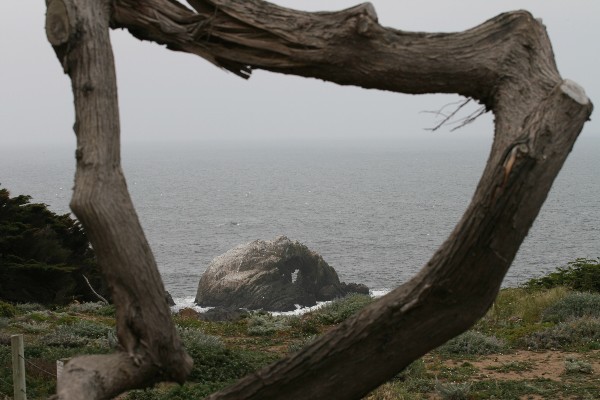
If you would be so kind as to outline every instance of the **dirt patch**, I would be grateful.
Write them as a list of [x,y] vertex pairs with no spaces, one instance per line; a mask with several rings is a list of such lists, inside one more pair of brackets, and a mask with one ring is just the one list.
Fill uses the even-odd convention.
[[600,373],[600,368],[599,351],[593,351],[589,353],[579,353],[555,351],[536,352],[530,351],[518,351],[511,354],[507,354],[493,355],[470,363],[480,371],[476,379],[517,380],[521,380],[542,378],[560,381],[565,371],[565,361],[569,358],[573,358],[581,360],[591,364],[595,373]]

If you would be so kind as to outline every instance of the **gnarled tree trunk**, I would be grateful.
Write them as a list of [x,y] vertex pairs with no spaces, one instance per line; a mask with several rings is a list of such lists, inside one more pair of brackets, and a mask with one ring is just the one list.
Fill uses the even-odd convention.
[[109,399],[128,389],[152,385],[158,378],[183,382],[192,367],[192,360],[183,350],[172,321],[170,310],[164,297],[164,289],[156,264],[133,207],[120,165],[119,118],[115,70],[109,36],[110,0],[49,0],[45,31],[64,69],[71,79],[75,103],[76,119],[74,130],[77,136],[77,167],[71,208],[84,226],[94,249],[116,306],[117,334],[122,350],[116,354],[79,357],[67,363],[63,377],[58,383],[57,395],[61,399]]
[[144,386],[160,380],[184,380],[191,364],[180,346],[164,302],[162,283],[128,195],[119,161],[118,112],[108,26],[127,28],[138,38],[166,44],[169,49],[196,54],[247,79],[255,68],[322,79],[342,84],[406,93],[458,93],[476,100],[495,113],[495,137],[490,156],[471,203],[457,227],[424,268],[414,278],[320,338],[304,349],[244,378],[231,387],[212,395],[210,399],[253,399],[360,398],[430,350],[470,327],[489,308],[517,251],[539,211],[576,138],[592,111],[592,104],[578,85],[559,76],[545,28],[527,12],[506,13],[464,32],[445,34],[410,33],[379,26],[373,7],[368,4],[333,13],[311,13],[295,11],[256,0],[189,0],[192,10],[173,0],[50,0],[47,20],[48,36],[73,84],[76,105],[78,146],[76,184],[72,207],[88,232],[103,271],[114,292],[122,354],[81,358],[71,361],[58,386],[59,399],[104,399],[127,389]]

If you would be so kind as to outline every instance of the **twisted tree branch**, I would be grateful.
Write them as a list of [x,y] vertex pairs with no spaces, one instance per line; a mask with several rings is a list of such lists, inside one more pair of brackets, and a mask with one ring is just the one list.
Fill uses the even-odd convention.
[[[539,211],[554,180],[593,107],[581,88],[559,76],[545,27],[525,11],[503,14],[467,31],[455,33],[410,33],[379,26],[373,6],[367,4],[332,13],[311,13],[295,11],[257,0],[189,0],[190,9],[173,0],[112,0],[111,27],[127,28],[136,37],[167,45],[169,49],[191,53],[246,78],[256,69],[323,79],[341,84],[406,93],[456,93],[475,99],[495,113],[495,137],[490,156],[470,206],[448,239],[414,278],[309,345],[305,349],[240,380],[237,384],[210,397],[214,399],[254,399],[359,398],[390,378],[414,360],[471,326],[489,308],[517,251]],[[76,100],[78,147],[77,183],[72,207],[87,228],[117,305],[119,339],[127,353],[111,357],[115,364],[78,361],[59,384],[60,399],[97,398],[164,379],[183,380],[190,365],[180,347],[164,305],[162,284],[129,198],[119,164],[116,88],[97,84],[105,78],[114,83],[112,55],[95,47],[109,48],[107,26],[94,20],[109,20],[105,8],[91,0],[64,0],[69,18],[68,41],[59,23],[48,35],[63,65],[71,76]],[[78,397],[78,393],[100,383],[111,385],[110,390]],[[128,382],[116,379],[121,364],[131,376]],[[80,17],[79,4],[92,7]],[[70,376],[82,376],[76,385],[69,382]],[[51,15],[61,15],[61,8],[54,6]]]

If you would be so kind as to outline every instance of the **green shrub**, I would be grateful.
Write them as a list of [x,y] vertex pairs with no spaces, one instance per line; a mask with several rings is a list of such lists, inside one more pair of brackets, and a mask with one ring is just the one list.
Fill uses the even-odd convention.
[[336,324],[343,321],[363,308],[368,304],[372,302],[372,298],[370,296],[361,294],[351,294],[347,296],[336,300],[314,311],[314,315],[321,323],[328,324]]
[[442,353],[451,354],[484,355],[498,353],[506,349],[506,346],[504,342],[494,336],[488,336],[482,333],[475,331],[468,331],[450,340],[437,349]]
[[486,315],[479,324],[483,326],[509,326],[517,324],[530,324],[539,322],[542,314],[544,310],[564,297],[569,293],[569,289],[562,287],[558,287],[546,290],[539,290],[533,291],[522,288],[507,288],[500,291],[494,303]]
[[96,339],[106,337],[109,332],[113,330],[113,328],[109,326],[91,321],[82,319],[77,321],[71,325],[61,326],[56,329],[63,330],[74,334],[80,336],[92,339]]
[[278,357],[270,354],[247,350],[234,350],[223,347],[207,346],[201,347],[185,348],[194,361],[194,366],[188,378],[191,381],[203,384],[212,384],[222,382],[228,382],[239,378],[275,360]]
[[574,261],[569,262],[567,266],[557,268],[557,271],[540,278],[531,279],[525,283],[525,287],[530,289],[549,288],[560,286],[565,286],[577,291],[592,292],[600,292],[600,258],[594,259],[579,258]]
[[218,337],[206,334],[199,330],[194,328],[183,328],[179,327],[178,330],[184,346],[189,355],[193,358],[194,362],[193,368],[188,378],[189,381],[206,385],[214,385],[220,383],[228,382],[241,377],[261,367],[274,360],[276,356],[259,352],[246,350],[228,349]]
[[91,313],[105,306],[105,304],[101,302],[74,302],[65,307],[64,309],[66,312],[79,313]]
[[115,317],[115,306],[111,304],[107,304],[103,302],[83,302],[79,303],[75,302],[68,305],[61,310],[68,313],[85,314],[95,315],[102,316],[108,316]]
[[86,320],[79,320],[71,324],[59,326],[51,333],[40,338],[41,343],[50,346],[75,347],[85,346],[90,344],[101,347],[108,347],[108,333],[113,331],[113,327]]
[[26,333],[41,333],[47,331],[50,327],[49,323],[35,321],[31,322],[26,322],[17,322],[12,324],[13,326]]
[[539,332],[535,332],[524,339],[523,341],[526,346],[532,349],[560,349],[564,350],[577,348],[600,349],[600,318],[594,318],[584,317],[578,319],[560,323],[556,325]]
[[61,325],[65,325],[72,324],[79,320],[77,316],[72,315],[62,312],[55,312],[53,317],[55,320],[56,324]]
[[468,382],[459,383],[453,382],[444,383],[442,382],[436,382],[435,388],[437,392],[442,400],[466,400],[470,398],[472,383]]
[[86,345],[89,341],[88,339],[74,334],[70,332],[65,332],[64,330],[60,330],[46,335],[40,338],[40,343],[41,343],[47,346],[62,347],[72,348],[76,347],[80,347]]
[[183,344],[186,349],[194,349],[201,350],[202,348],[209,347],[223,348],[224,346],[220,338],[216,337],[217,336],[208,335],[197,329],[189,328],[182,328],[178,327],[178,332]]
[[546,322],[563,322],[568,320],[585,316],[594,317],[600,317],[600,293],[579,293],[575,292],[568,295],[546,309],[543,313],[542,320]]
[[25,313],[37,311],[46,311],[47,309],[44,305],[37,303],[20,303],[15,306],[21,313]]
[[591,364],[585,361],[570,357],[565,360],[565,374],[593,374],[593,368]]
[[0,301],[0,317],[4,317],[9,318],[14,317],[17,313],[17,308],[11,304],[6,302]]
[[115,306],[111,304],[110,305],[104,304],[102,304],[102,306],[93,311],[92,314],[102,316],[111,317],[115,317]]
[[47,321],[52,318],[52,314],[50,311],[46,310],[43,310],[39,311],[34,311],[28,312],[22,317],[24,320],[36,322],[43,322]]
[[288,317],[274,316],[267,314],[253,314],[248,320],[247,331],[249,335],[260,336],[266,336],[271,335],[277,332],[285,331],[291,329]]
[[307,345],[315,340],[317,336],[315,335],[311,335],[292,343],[288,345],[288,351],[289,353],[293,353],[298,351]]
[[316,316],[311,313],[300,316],[290,317],[288,321],[294,332],[298,334],[302,337],[307,336],[313,336],[319,334],[320,332],[321,325]]

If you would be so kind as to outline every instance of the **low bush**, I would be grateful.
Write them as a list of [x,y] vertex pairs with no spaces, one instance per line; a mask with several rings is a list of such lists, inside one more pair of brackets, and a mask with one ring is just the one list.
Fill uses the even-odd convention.
[[343,321],[360,310],[373,301],[373,300],[370,296],[361,294],[351,294],[342,298],[335,300],[313,312],[314,316],[322,323],[327,324],[336,324]]
[[288,352],[291,353],[298,351],[316,339],[316,335],[311,335],[292,343],[288,345]]
[[71,333],[62,330],[43,336],[39,341],[47,346],[62,347],[78,347],[85,346],[89,341],[88,339],[80,336],[75,335]]
[[109,333],[113,331],[113,327],[86,320],[80,320],[68,325],[60,325],[52,332],[40,338],[40,341],[47,346],[78,347],[90,344],[100,347],[108,346],[108,339]]
[[29,322],[21,321],[23,322],[17,322],[12,325],[25,333],[39,333],[46,332],[50,328],[50,324],[43,322],[39,322],[35,321]]
[[496,326],[504,326],[513,324],[517,322],[524,324],[538,323],[544,311],[553,304],[559,301],[569,294],[569,289],[562,287],[556,287],[548,290],[539,290],[533,291],[522,288],[509,288],[502,290],[481,323],[485,325],[490,323]]
[[105,304],[101,302],[74,302],[65,307],[64,309],[66,312],[81,313],[90,313],[104,306]]
[[280,316],[273,316],[269,314],[253,314],[248,320],[247,331],[249,335],[260,336],[264,336],[271,335],[277,332],[285,331],[291,329],[289,318]]
[[278,358],[278,356],[249,350],[235,350],[224,347],[208,346],[198,347],[186,348],[187,353],[194,359],[194,366],[188,378],[190,381],[203,384],[211,384],[232,381],[252,372]]
[[565,374],[593,374],[594,371],[592,365],[588,362],[574,358],[570,357],[565,360]]
[[445,382],[437,382],[435,386],[436,391],[442,400],[466,400],[470,399],[472,383],[466,382],[461,383],[451,382],[443,383]]
[[534,367],[534,363],[530,361],[513,361],[505,363],[501,363],[501,365],[495,366],[489,366],[484,368],[488,370],[496,371],[504,373],[515,372],[531,371]]
[[222,348],[224,347],[223,343],[219,337],[206,334],[201,331],[197,329],[189,328],[182,328],[178,327],[178,333],[186,349],[193,349],[200,350],[206,347],[211,347]]
[[52,314],[50,311],[46,310],[38,310],[40,311],[35,311],[27,312],[22,318],[22,319],[33,322],[43,322],[47,321],[52,318]]
[[577,291],[588,292],[600,292],[600,258],[594,259],[579,258],[574,261],[569,262],[566,266],[557,268],[557,271],[540,278],[535,278],[526,282],[524,286],[529,289],[550,288],[561,286],[565,286]]
[[315,316],[310,313],[301,316],[289,318],[289,323],[293,330],[302,337],[309,336],[313,336],[319,334],[322,326]]
[[115,312],[116,310],[114,305],[110,304],[110,305],[105,304],[99,308],[93,311],[93,314],[101,316],[111,317],[115,317]]
[[450,340],[439,348],[438,351],[443,354],[482,355],[497,353],[501,352],[507,348],[504,342],[494,336],[489,336],[476,331],[468,331]]
[[78,336],[70,332],[63,330],[58,330],[40,338],[40,342],[46,346],[63,347],[73,348],[78,347],[85,346],[90,341],[84,337]]
[[3,301],[0,301],[0,317],[4,317],[9,318],[14,317],[17,313],[17,308],[11,304]]
[[556,349],[567,350],[583,348],[588,349],[600,349],[600,318],[594,318],[584,317],[578,319],[560,323],[556,325],[534,333],[523,339],[524,345],[534,350],[543,349]]
[[86,320],[82,319],[75,322],[75,323],[68,325],[64,325],[57,328],[57,330],[62,330],[66,332],[70,332],[75,335],[81,336],[86,338],[95,339],[106,337],[109,332],[113,330],[113,328],[109,326],[91,321]]
[[24,313],[32,312],[37,311],[44,311],[48,309],[43,305],[38,303],[20,303],[15,306],[19,312]]
[[542,320],[545,322],[564,322],[572,319],[586,316],[591,317],[600,317],[600,293],[581,293],[575,292],[568,295],[554,304],[548,307],[542,314]]

